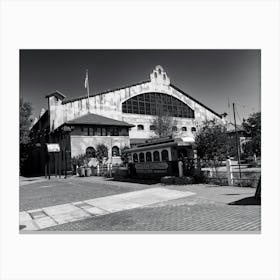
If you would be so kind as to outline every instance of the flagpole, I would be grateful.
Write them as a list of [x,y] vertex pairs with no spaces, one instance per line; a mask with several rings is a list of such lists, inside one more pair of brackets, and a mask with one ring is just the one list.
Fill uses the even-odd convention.
[[86,84],[88,99],[88,112],[90,112],[90,108],[89,93],[89,81],[88,74],[88,70],[86,70]]

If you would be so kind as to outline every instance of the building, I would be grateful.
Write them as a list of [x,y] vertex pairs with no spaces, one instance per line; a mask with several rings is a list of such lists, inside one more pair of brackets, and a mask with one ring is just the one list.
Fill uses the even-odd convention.
[[[128,86],[95,94],[88,97],[84,96],[71,99],[67,99],[65,95],[57,91],[46,96],[48,103],[48,110],[42,114],[40,118],[31,129],[31,133],[34,141],[44,146],[45,143],[60,143],[63,151],[67,154],[67,160],[70,164],[70,158],[80,154],[89,153],[94,157],[95,155],[96,146],[101,143],[107,145],[109,152],[109,161],[114,156],[118,155],[121,148],[125,146],[135,146],[140,143],[145,143],[146,140],[155,136],[154,128],[152,124],[155,117],[158,113],[158,108],[161,108],[163,113],[173,117],[176,122],[176,126],[172,128],[174,138],[181,138],[183,142],[193,143],[195,132],[204,120],[216,119],[222,122],[222,116],[189,95],[171,83],[167,74],[161,66],[156,66],[150,75],[149,80]],[[43,158],[43,149],[41,146],[41,153]],[[42,165],[46,164],[44,159]]]

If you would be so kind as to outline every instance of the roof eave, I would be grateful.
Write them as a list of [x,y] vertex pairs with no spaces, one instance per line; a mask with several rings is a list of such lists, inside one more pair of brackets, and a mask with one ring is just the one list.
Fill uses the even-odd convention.
[[219,114],[199,101],[194,98],[188,94],[184,92],[184,91],[172,84],[170,84],[171,88],[172,86],[173,88],[181,93],[194,101],[208,110],[214,114],[221,119],[222,119],[222,118],[221,114]]

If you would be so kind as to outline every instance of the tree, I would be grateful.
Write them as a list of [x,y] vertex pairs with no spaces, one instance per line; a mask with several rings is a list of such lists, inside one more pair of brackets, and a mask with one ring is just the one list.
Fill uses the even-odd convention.
[[129,148],[129,146],[124,146],[121,150],[121,159],[125,165],[126,164],[127,164],[129,160],[129,153],[127,151]]
[[29,140],[29,129],[31,125],[32,119],[32,113],[33,109],[31,103],[29,102],[24,101],[23,98],[20,98],[20,144],[28,144]]
[[242,125],[250,139],[246,144],[244,147],[245,149],[245,153],[249,155],[255,154],[258,156],[262,155],[261,154],[261,114],[262,113],[259,112],[251,114],[247,120],[244,119]]
[[158,108],[156,117],[154,119],[151,124],[153,126],[156,136],[161,137],[165,137],[171,135],[172,135],[172,128],[177,125],[176,119],[175,121],[173,117],[172,117],[160,107],[161,108]]
[[108,156],[108,149],[106,145],[102,144],[98,144],[96,148],[96,157],[99,163],[102,163],[104,158],[107,158]]
[[20,130],[20,174],[22,174],[26,173],[28,165],[27,162],[30,151],[30,146],[29,129],[31,125],[32,119],[32,113],[33,109],[31,103],[29,102],[24,101],[23,98],[20,98],[20,105],[19,109],[20,113],[20,122],[19,120],[20,126],[19,128]]
[[229,154],[230,148],[226,132],[226,128],[224,125],[220,124],[215,120],[205,121],[202,126],[198,131],[195,136],[195,147],[197,151],[198,158],[208,161],[211,167],[214,167],[217,173],[217,167],[221,165],[222,161],[226,159]]

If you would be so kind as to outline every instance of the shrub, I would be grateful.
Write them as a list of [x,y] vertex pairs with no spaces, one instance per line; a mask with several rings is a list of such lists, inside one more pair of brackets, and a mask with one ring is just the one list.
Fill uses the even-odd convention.
[[103,159],[108,157],[108,150],[107,146],[106,146],[103,144],[98,144],[96,148],[96,157],[99,163],[102,163],[103,161]]

